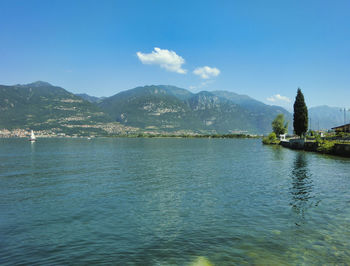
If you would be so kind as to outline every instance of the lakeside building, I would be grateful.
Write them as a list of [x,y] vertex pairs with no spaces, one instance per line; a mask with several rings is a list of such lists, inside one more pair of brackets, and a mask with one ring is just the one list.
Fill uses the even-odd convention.
[[337,127],[331,128],[337,132],[343,132],[350,133],[350,123],[347,123],[349,124],[345,124]]

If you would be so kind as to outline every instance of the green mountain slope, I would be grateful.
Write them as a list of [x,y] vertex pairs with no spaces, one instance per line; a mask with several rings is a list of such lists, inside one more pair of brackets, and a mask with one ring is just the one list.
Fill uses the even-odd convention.
[[187,101],[194,115],[201,124],[203,130],[208,130],[215,131],[219,133],[224,133],[241,132],[239,131],[254,133],[259,133],[260,129],[256,128],[253,122],[252,115],[251,113],[238,105],[231,102],[223,98],[216,96],[210,92],[203,91],[194,95],[194,96]]
[[30,128],[35,130],[39,130],[57,128],[71,128],[79,126],[87,126],[99,123],[105,123],[113,121],[110,117],[104,113],[95,105],[78,97],[62,88],[54,86],[48,83],[39,81],[30,84],[9,86],[0,85],[0,128],[5,128],[9,129],[18,128]]
[[240,95],[232,92],[224,91],[213,91],[212,93],[217,96],[222,97],[236,104],[249,111],[254,117],[254,124],[266,133],[271,131],[271,123],[276,116],[281,113],[285,115],[285,120],[289,122],[289,132],[292,133],[293,131],[292,124],[293,126],[293,115],[283,108],[279,106],[273,106],[265,104],[250,97],[246,95]]
[[126,125],[148,129],[167,131],[175,131],[186,130],[203,133],[228,133],[235,132],[266,133],[271,131],[271,123],[277,114],[281,112],[286,114],[290,119],[291,115],[287,111],[282,108],[273,107],[266,105],[246,96],[241,98],[246,98],[244,103],[241,101],[237,103],[233,100],[233,94],[226,92],[202,92],[194,94],[186,90],[172,86],[159,85],[157,86],[151,86],[139,87],[126,91],[117,94],[101,101],[98,105],[115,120]]
[[124,91],[113,96],[105,99],[98,105],[115,120],[126,125],[136,126],[141,128],[163,130],[167,131],[171,129],[173,130],[188,129],[188,123],[193,122],[190,117],[191,111],[184,101],[169,93],[169,89],[156,86],[147,86],[143,87],[138,87],[132,90]]

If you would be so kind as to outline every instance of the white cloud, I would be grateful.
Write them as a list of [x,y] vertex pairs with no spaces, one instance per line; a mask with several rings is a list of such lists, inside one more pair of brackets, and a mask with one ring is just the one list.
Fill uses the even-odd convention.
[[196,68],[193,72],[194,74],[199,76],[203,79],[207,79],[218,76],[220,74],[220,70],[214,67],[214,68],[209,67],[207,66],[203,66],[205,67],[200,67]]
[[140,61],[144,64],[149,64],[160,65],[160,67],[172,72],[175,72],[181,74],[186,74],[187,71],[184,69],[182,69],[182,65],[186,62],[185,61],[181,56],[177,55],[174,51],[170,51],[165,49],[162,49],[155,47],[153,52],[147,54],[145,53],[137,52],[137,55]]
[[282,101],[290,103],[291,101],[288,97],[280,95],[281,94],[277,94],[275,95],[274,95],[270,97],[267,98],[267,101],[274,102],[278,102]]

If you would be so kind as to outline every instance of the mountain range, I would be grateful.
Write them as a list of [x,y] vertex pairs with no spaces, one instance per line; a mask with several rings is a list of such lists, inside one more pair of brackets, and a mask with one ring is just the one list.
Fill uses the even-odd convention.
[[[185,89],[167,85],[154,85],[139,87],[121,92],[109,97],[100,98],[84,94],[74,94],[60,87],[54,86],[46,82],[40,81],[28,84],[8,86],[0,85],[0,129],[29,128],[36,130],[54,129],[63,132],[92,132],[99,134],[106,134],[132,132],[189,133],[219,134],[235,133],[268,134],[271,130],[271,121],[281,112],[289,123],[289,129],[292,130],[292,114],[282,107],[267,105],[248,96],[226,91],[202,91],[198,93],[193,93]],[[324,106],[309,109],[310,117],[322,127],[328,128],[341,124],[339,108],[334,109]],[[323,116],[327,108],[329,115]]]
[[342,125],[346,123],[350,123],[350,110],[345,109],[345,119],[344,116],[344,108],[336,107],[331,107],[324,105],[323,106],[319,106],[310,108],[309,111],[309,117],[310,121],[309,126],[312,130],[327,130],[337,126]]
[[28,84],[8,86],[0,85],[0,129],[14,129],[18,128],[22,129],[45,130],[71,134],[76,133],[81,134],[85,132],[87,134],[104,134],[103,126],[113,121],[108,115],[101,111],[99,107],[59,87],[50,84],[46,82],[40,81]]
[[169,132],[182,130],[193,131],[199,133],[231,133],[235,132],[258,133],[266,133],[271,131],[271,122],[277,114],[283,113],[289,121],[292,115],[281,107],[267,105],[246,96],[224,91],[204,91],[194,94],[187,90],[172,86],[160,85],[152,85],[150,86],[138,87],[133,89],[121,92],[115,95],[102,100],[98,105],[101,109],[115,120],[126,125],[152,130]]

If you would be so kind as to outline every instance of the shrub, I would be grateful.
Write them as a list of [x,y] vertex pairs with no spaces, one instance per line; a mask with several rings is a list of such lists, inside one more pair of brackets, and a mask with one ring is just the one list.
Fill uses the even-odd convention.
[[271,141],[275,141],[277,138],[275,132],[271,132],[268,136],[268,139]]
[[324,140],[319,142],[319,148],[318,146],[317,151],[324,153],[331,153],[333,151],[335,143],[334,141],[330,141]]
[[272,133],[271,133],[266,137],[264,137],[262,141],[264,145],[265,144],[276,144],[278,143],[276,135],[273,131]]
[[338,138],[344,138],[345,137],[345,133],[343,132],[337,132],[336,135]]

